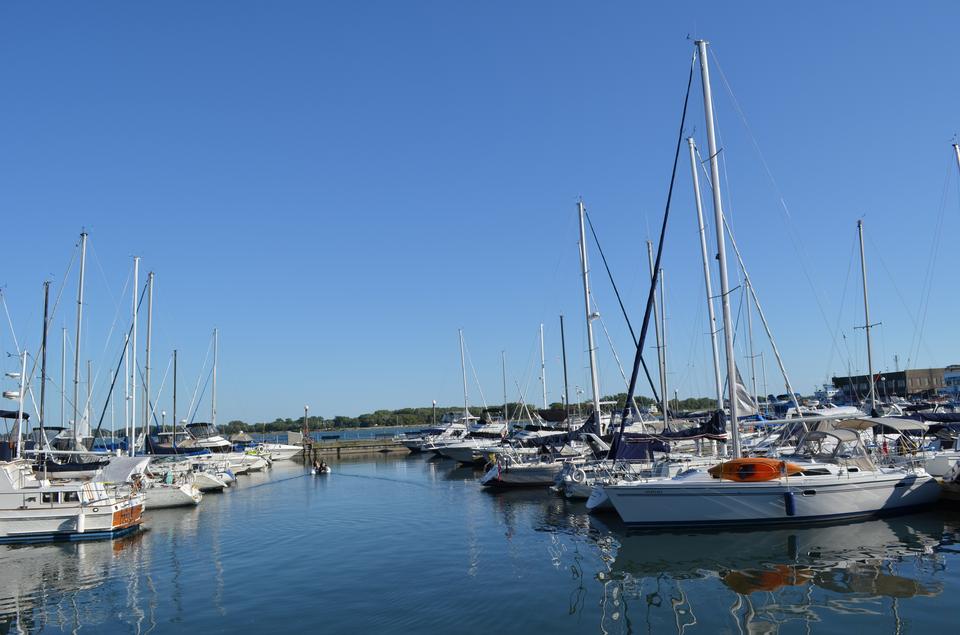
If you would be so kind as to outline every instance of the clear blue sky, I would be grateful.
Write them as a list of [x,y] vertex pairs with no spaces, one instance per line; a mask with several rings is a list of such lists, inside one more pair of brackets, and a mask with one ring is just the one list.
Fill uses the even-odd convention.
[[[0,193],[6,250],[0,277],[17,334],[37,350],[43,279],[61,282],[81,227],[90,230],[88,325],[83,352],[101,371],[97,395],[121,343],[106,339],[118,308],[124,324],[130,298],[120,296],[134,253],[156,274],[155,387],[175,346],[181,351],[181,396],[192,393],[213,326],[221,330],[220,420],[299,415],[305,402],[323,416],[461,400],[457,327],[465,328],[468,349],[488,403],[501,401],[499,352],[506,349],[511,400],[518,384],[537,402],[537,327],[546,322],[549,400],[561,398],[558,314],[567,314],[571,385],[588,386],[574,204],[583,195],[637,322],[645,295],[645,239],[653,237],[663,206],[692,46],[687,36],[709,38],[716,56],[714,91],[727,171],[729,214],[796,387],[806,393],[832,374],[865,368],[858,269],[852,259],[857,217],[866,218],[873,318],[884,325],[877,330],[876,367],[941,365],[960,361],[954,328],[958,307],[951,252],[960,223],[960,192],[949,142],[960,127],[955,43],[960,4],[903,3],[230,2],[4,4],[0,12]],[[667,279],[670,382],[684,396],[710,394],[709,361],[689,173],[682,160],[664,265]],[[633,358],[628,337],[594,249],[596,299],[625,366]],[[602,329],[597,329],[602,385],[607,394],[623,388]],[[73,328],[75,268],[53,325]],[[687,127],[704,147],[702,104],[697,83]],[[768,351],[764,353],[770,393],[783,390]],[[15,349],[4,315],[0,341],[4,354]],[[721,68],[745,116],[745,126],[720,75]],[[921,310],[928,268],[932,273],[929,307]],[[51,347],[52,374],[59,375],[59,344]],[[471,378],[471,403],[481,402]],[[169,382],[160,401],[169,409]]]

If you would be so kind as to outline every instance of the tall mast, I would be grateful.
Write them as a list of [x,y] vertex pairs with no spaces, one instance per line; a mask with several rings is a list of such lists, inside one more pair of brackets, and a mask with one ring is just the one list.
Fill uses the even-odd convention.
[[[664,430],[668,429],[669,425],[668,405],[667,400],[665,359],[663,353],[663,348],[661,330],[661,317],[655,293],[653,299],[653,318],[657,348],[660,385],[661,407],[664,424]],[[653,270],[654,264],[652,249],[652,241],[647,241],[648,262],[651,278],[655,279]],[[662,292],[662,278],[659,282]]]
[[465,421],[469,416],[467,382],[465,368],[465,359],[464,348],[463,333],[462,329],[458,329],[460,350],[461,364],[463,388],[464,406],[464,415]]
[[136,403],[138,366],[137,361],[137,329],[138,315],[139,267],[140,257],[134,256],[132,307],[131,350],[131,359],[130,368],[131,376],[130,399],[130,437],[129,456],[135,456],[136,450],[136,426],[137,412]]
[[[65,429],[65,398],[66,376],[66,362],[67,340],[67,330],[63,326],[62,331],[61,360],[60,393],[61,393],[60,408],[60,425],[61,429]],[[47,443],[44,438],[43,443]]]
[[757,389],[757,380],[756,375],[754,345],[752,322],[752,311],[750,299],[751,291],[749,278],[745,278],[744,283],[746,287],[747,297],[746,309],[747,317],[748,340],[752,389],[754,403],[758,408],[759,404]]
[[49,315],[48,311],[49,303],[49,293],[50,281],[44,281],[44,302],[43,325],[41,348],[41,373],[39,426],[41,433],[41,439],[46,438],[43,432],[45,421],[45,390],[47,375],[47,350]]
[[86,362],[87,379],[86,384],[87,389],[86,392],[86,396],[83,413],[83,420],[89,422],[90,418],[90,409],[92,394],[92,381],[91,360],[87,359]]
[[505,422],[509,425],[508,405],[507,407],[508,402],[506,376],[505,351],[501,351],[502,380],[503,386],[503,395],[504,399],[503,406],[503,417]]
[[151,403],[151,356],[152,322],[153,294],[154,272],[148,272],[148,308],[145,358],[144,385],[145,400],[143,414],[143,424],[142,424],[144,435],[149,434],[149,422],[152,414]]
[[[669,397],[667,369],[667,335],[665,317],[665,286],[664,271],[661,266],[659,273],[659,279],[660,301],[659,307],[660,315],[660,328],[662,344],[661,348],[662,366],[663,371],[662,380],[662,396],[665,404],[669,406]],[[668,423],[669,421],[668,409],[664,408],[664,421],[665,429],[669,429]]]
[[581,199],[578,203],[580,239],[580,253],[585,303],[585,312],[587,332],[592,394],[596,425],[596,430],[602,435],[604,432],[601,420],[599,386],[596,365],[596,352],[592,325],[592,321],[600,315],[592,311],[590,297],[588,256],[585,235],[585,213],[584,206]]
[[21,367],[20,372],[18,377],[19,381],[18,400],[18,410],[15,428],[16,434],[16,458],[20,459],[22,450],[23,424],[23,417],[25,390],[27,384],[26,379],[26,363],[27,353],[25,349],[20,353]]
[[72,428],[74,440],[79,440],[81,431],[79,425],[78,417],[79,395],[80,352],[81,340],[84,286],[87,233],[83,231],[80,236],[81,240],[81,254],[78,287],[77,314],[75,341],[74,372],[73,385],[73,415]]
[[172,421],[173,423],[172,428],[175,439],[177,426],[177,350],[174,348],[173,355],[173,398]]
[[217,402],[217,378],[218,356],[218,330],[216,327],[213,332],[214,340],[214,358],[212,380],[211,415],[211,423],[214,427],[216,426]]
[[865,322],[867,358],[869,382],[869,399],[871,415],[876,411],[876,401],[874,377],[872,363],[871,328],[873,326],[870,321],[868,295],[867,279],[864,244],[863,237],[863,225],[862,220],[857,220],[860,249],[863,289]]
[[567,362],[565,346],[564,319],[563,313],[558,317],[560,317],[561,344],[562,348],[562,355],[564,378],[564,403],[565,411],[568,412],[569,408],[569,387],[567,369]]
[[709,155],[712,193],[717,239],[717,256],[719,263],[719,269],[727,374],[728,397],[730,414],[730,426],[734,457],[739,458],[741,454],[736,393],[736,367],[733,336],[733,323],[730,304],[725,245],[725,235],[723,229],[723,213],[713,109],[712,95],[710,83],[707,44],[706,40],[700,40],[696,42],[699,51]]
[[540,323],[539,331],[540,339],[541,367],[541,373],[540,377],[542,386],[542,391],[543,407],[546,411],[548,407],[545,374],[545,362],[544,339],[544,334],[543,323]]
[[125,334],[124,359],[124,431],[128,446],[128,454],[130,454],[132,446],[132,436],[130,432],[130,383],[129,360],[129,334]]
[[958,164],[958,167],[960,167],[960,144],[954,143],[953,148],[955,152]]
[[723,411],[722,382],[717,334],[718,332],[715,313],[705,226],[704,221],[698,171],[698,164],[694,139],[690,137],[688,141],[698,223],[698,231],[699,235],[703,268],[710,335],[711,340],[715,387],[717,399],[717,409]]

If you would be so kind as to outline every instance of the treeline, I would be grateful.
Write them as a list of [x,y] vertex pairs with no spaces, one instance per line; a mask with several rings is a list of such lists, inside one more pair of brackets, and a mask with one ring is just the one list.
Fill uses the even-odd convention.
[[[447,412],[462,413],[462,406],[437,407],[405,408],[394,410],[379,410],[353,417],[339,415],[334,417],[310,416],[307,422],[310,430],[324,430],[344,428],[360,428],[389,426],[424,427],[432,425],[435,419],[438,423]],[[273,433],[302,430],[304,417],[294,418],[277,418],[273,421],[250,423],[235,419],[220,428],[226,434],[245,432]],[[671,409],[683,411],[704,410],[715,407],[715,399],[701,397],[670,401]],[[471,412],[480,417],[501,415],[502,408],[499,404],[485,409],[480,406],[470,406]],[[520,419],[528,417],[521,403],[508,403],[507,408],[510,419]],[[626,392],[615,395],[605,396],[600,401],[611,404],[615,402],[617,409],[622,409],[626,398]],[[569,404],[569,412],[587,414],[593,406],[589,401],[581,404]],[[637,395],[636,402],[642,408],[656,409],[657,405],[652,398]],[[558,402],[549,405],[551,409],[562,410],[564,405]],[[532,413],[538,409],[528,404],[526,408]],[[612,406],[604,405],[604,410]]]

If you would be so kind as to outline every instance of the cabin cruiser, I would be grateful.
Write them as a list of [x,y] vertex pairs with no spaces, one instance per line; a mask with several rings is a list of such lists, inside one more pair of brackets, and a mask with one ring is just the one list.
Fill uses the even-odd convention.
[[291,460],[295,457],[303,452],[303,447],[296,445],[277,443],[261,443],[258,447],[268,456],[271,461]]
[[439,445],[435,450],[440,456],[453,459],[461,463],[469,464],[483,459],[482,449],[488,447],[492,444],[497,445],[507,436],[508,424],[504,421],[495,421],[493,422],[480,422],[471,426],[463,439],[458,442]]
[[479,421],[478,417],[468,414],[451,412],[442,416],[440,425],[423,431],[420,435],[411,436],[403,441],[404,446],[414,452],[428,452],[437,450],[442,446],[458,442],[464,438],[468,431],[468,427],[472,422]]
[[733,459],[707,470],[700,468],[689,469],[673,477],[614,483],[603,487],[619,515],[628,525],[681,526],[798,523],[868,517],[930,504],[939,498],[939,488],[933,477],[921,468],[878,467],[871,459],[857,432],[848,429],[810,431],[803,436],[795,454],[783,455],[779,459],[763,458]]
[[74,541],[117,537],[136,530],[141,524],[145,500],[143,495],[125,487],[110,487],[102,482],[54,481],[36,476],[29,461],[22,460],[0,462],[0,543],[25,542]]

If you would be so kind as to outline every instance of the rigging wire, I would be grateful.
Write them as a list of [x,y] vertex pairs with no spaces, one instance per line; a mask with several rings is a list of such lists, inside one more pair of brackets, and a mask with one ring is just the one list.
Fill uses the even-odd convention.
[[666,233],[682,143],[683,139],[689,100],[697,57],[696,48],[691,57],[689,72],[678,133],[672,169],[658,244],[657,254],[651,277],[651,282],[644,313],[640,336],[637,343],[635,357],[629,386],[622,414],[618,433],[615,437],[609,453],[610,458],[616,456],[617,445],[624,432],[626,420],[629,415],[629,407],[635,393],[637,380],[642,359],[643,347],[648,330],[661,260]]
[[481,402],[483,406],[484,411],[488,410],[487,409],[487,404],[483,392],[482,387],[480,384],[478,376],[470,355],[468,346],[464,342],[465,355],[472,371],[474,380],[480,393],[481,398]]
[[[908,352],[908,368],[911,357],[916,364],[923,341],[923,333],[932,293],[936,262],[942,235],[942,230],[944,222],[946,209],[946,203],[949,187],[950,178],[954,171],[952,165],[948,165],[947,172],[945,176],[937,219],[934,230],[929,259],[921,288],[919,311],[920,316],[919,323],[911,340],[911,346]],[[932,359],[933,355],[927,350]]]
[[831,328],[818,287],[814,283],[807,265],[808,256],[796,234],[791,213],[781,189],[770,168],[743,110],[732,89],[723,71],[715,50],[711,50],[718,73],[731,99],[732,104],[737,112],[763,168],[769,182],[776,196],[786,221],[787,233],[791,243],[797,253],[801,270],[814,298],[819,313],[830,334],[833,347],[839,350],[835,331]]
[[[617,286],[595,230],[590,216],[585,208],[584,213],[592,235],[614,291],[622,313],[630,333],[635,347],[639,344]],[[645,360],[641,355],[641,363],[649,385],[653,393],[655,401],[660,402],[659,396],[653,382],[651,374]]]

